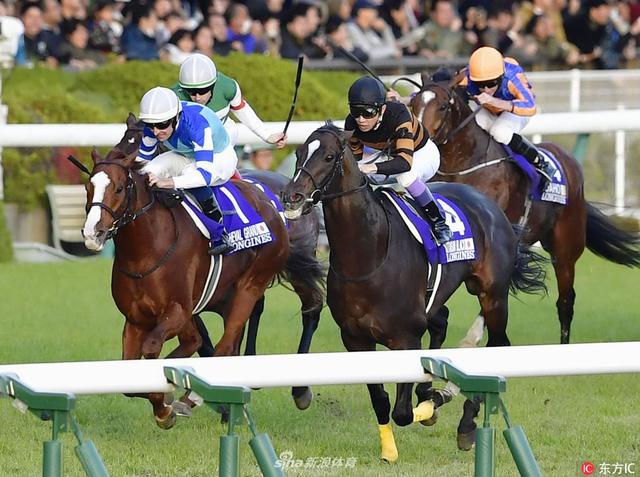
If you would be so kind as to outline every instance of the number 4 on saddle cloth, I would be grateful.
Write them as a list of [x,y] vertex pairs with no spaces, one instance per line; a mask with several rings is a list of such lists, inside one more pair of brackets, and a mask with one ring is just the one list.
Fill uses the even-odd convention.
[[554,155],[550,152],[542,148],[538,147],[538,151],[555,164],[556,172],[552,178],[552,182],[547,184],[543,191],[540,187],[541,178],[535,167],[526,160],[526,158],[510,149],[507,145],[503,145],[506,152],[523,171],[529,179],[530,189],[530,194],[533,200],[560,203],[558,204],[567,205],[567,184],[565,175],[561,165]]
[[455,203],[441,195],[434,193],[433,195],[452,233],[452,239],[448,242],[438,246],[434,240],[429,225],[416,210],[416,204],[410,199],[398,195],[393,189],[381,188],[377,191],[390,202],[396,209],[407,227],[416,240],[423,245],[430,264],[444,264],[459,261],[476,259],[476,250],[471,228],[468,220],[462,211]]
[[[245,198],[233,183],[229,181],[223,185],[211,187],[216,198],[223,216],[224,227],[228,234],[230,243],[235,247],[229,254],[246,249],[272,242],[274,239],[271,232],[263,219],[254,208]],[[223,225],[204,215],[196,201],[186,193],[186,200],[182,204],[194,221],[196,225],[205,236],[214,242],[220,239],[223,229]],[[286,224],[283,207],[276,195],[267,187],[257,181],[249,179],[242,179],[253,184],[265,193]]]

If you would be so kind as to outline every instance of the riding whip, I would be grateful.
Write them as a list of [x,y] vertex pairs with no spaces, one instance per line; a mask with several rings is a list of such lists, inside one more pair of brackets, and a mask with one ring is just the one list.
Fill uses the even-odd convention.
[[299,87],[301,80],[304,58],[301,54],[298,59],[297,72],[296,77],[294,94],[291,107],[283,132],[285,136],[294,113],[297,97]]
[[390,90],[375,72],[371,68],[358,58],[350,52],[341,46],[336,44],[332,41],[327,39],[329,45],[336,49],[337,49],[345,55],[350,59],[358,64],[368,73],[375,79],[379,81],[382,84],[386,91],[390,91]]
[[80,170],[88,175],[91,175],[91,173],[85,165],[78,160],[78,159],[71,155],[70,155],[66,157],[68,158],[67,159],[75,165]]

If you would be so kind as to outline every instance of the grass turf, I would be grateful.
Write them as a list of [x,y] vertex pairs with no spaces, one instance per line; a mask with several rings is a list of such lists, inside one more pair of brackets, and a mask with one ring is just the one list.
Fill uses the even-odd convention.
[[[380,463],[376,422],[365,386],[327,386],[314,388],[315,400],[307,411],[297,411],[286,388],[253,392],[252,411],[259,430],[268,433],[278,453],[286,451],[303,466],[286,470],[289,475],[382,476],[473,475],[474,455],[456,450],[455,431],[463,400],[459,398],[442,410],[438,424],[430,429],[417,425],[394,429],[400,457],[394,465]],[[110,296],[110,262],[86,261],[77,263],[0,265],[1,363],[119,359],[123,320]],[[640,383],[639,375],[510,379],[504,397],[513,422],[523,426],[545,476],[577,476],[583,460],[596,463],[640,463],[640,409],[637,405]],[[218,436],[226,431],[216,415],[205,409],[197,409],[191,419],[181,419],[173,430],[163,432],[155,425],[148,402],[117,395],[79,397],[76,415],[86,436],[94,441],[112,476],[196,476],[217,474]],[[638,271],[610,264],[587,253],[578,263],[576,311],[572,332],[572,342],[640,341]],[[31,476],[41,474],[42,442],[51,438],[51,423],[39,422],[32,414],[19,414],[7,399],[0,400],[0,476]],[[555,281],[549,280],[550,298],[522,296],[510,301],[509,335],[513,344],[542,344],[559,342],[559,329],[555,309]],[[269,292],[258,340],[259,354],[294,352],[301,329],[296,296],[279,287]],[[476,300],[460,290],[450,302],[451,313],[447,347],[455,347],[478,310]],[[312,352],[343,351],[336,326],[326,308],[312,345]],[[518,475],[505,444],[498,431],[496,462],[498,475]],[[260,475],[248,448],[249,431],[241,427],[242,451],[241,475]],[[76,444],[69,432],[65,436],[65,475],[84,475],[71,449]],[[213,337],[220,335],[221,321],[214,314],[205,318]],[[505,426],[496,420],[500,432]]]

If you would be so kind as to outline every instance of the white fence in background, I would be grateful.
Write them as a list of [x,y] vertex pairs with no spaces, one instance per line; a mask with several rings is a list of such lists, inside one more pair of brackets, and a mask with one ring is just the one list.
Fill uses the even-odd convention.
[[[534,116],[523,132],[529,135],[559,134],[602,133],[616,131],[615,152],[615,205],[621,211],[625,205],[625,132],[630,131],[640,131],[640,109],[633,110],[615,110],[572,113],[547,113]],[[1,126],[0,147],[103,146],[113,146],[120,140],[125,130],[125,126],[121,124],[7,124]],[[310,134],[324,123],[323,121],[303,121],[292,123],[288,130],[289,144],[302,144]],[[238,144],[261,143],[260,139],[240,123]],[[269,129],[275,131],[282,130],[285,122],[266,123]],[[342,122],[335,123],[342,127]]]

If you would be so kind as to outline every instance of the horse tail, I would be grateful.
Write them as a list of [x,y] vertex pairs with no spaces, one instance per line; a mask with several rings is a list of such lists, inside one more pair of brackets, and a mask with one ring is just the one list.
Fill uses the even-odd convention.
[[640,267],[640,236],[636,233],[626,231],[616,226],[614,222],[592,204],[587,202],[587,212],[586,245],[589,250],[597,255],[615,263],[632,267]]
[[283,280],[291,284],[296,284],[296,287],[306,289],[310,294],[312,303],[316,306],[322,307],[325,300],[326,288],[326,266],[321,262],[317,260],[315,253],[315,247],[312,249],[306,246],[296,246],[296,244],[292,244],[287,262],[284,269],[278,273],[277,278],[280,284]]
[[[532,250],[532,248],[519,240],[518,243],[514,273],[511,275],[510,288],[511,293],[514,294],[520,291],[530,294],[538,294],[547,295],[547,289],[545,282],[546,274],[546,267],[549,263],[549,259],[542,255]],[[517,236],[520,237],[522,228],[516,225],[512,226]]]

